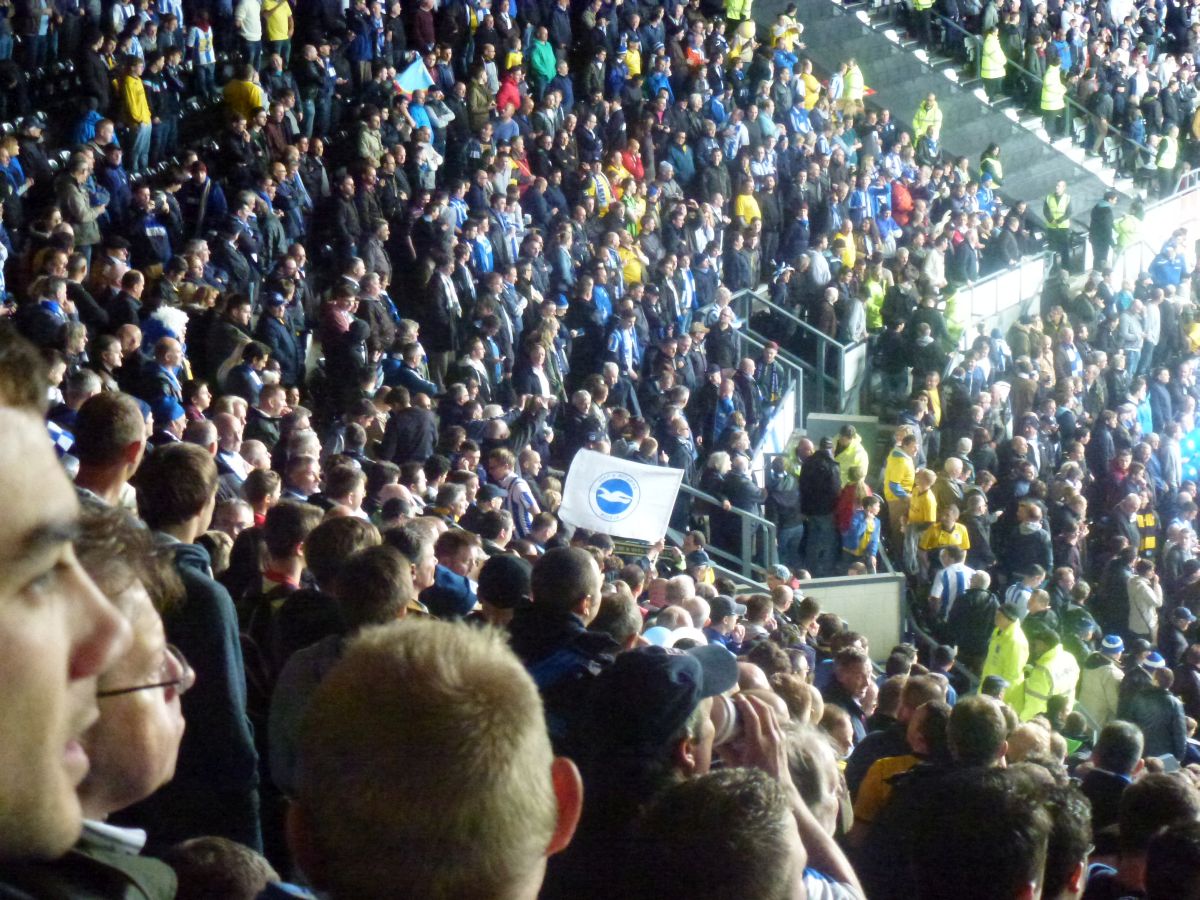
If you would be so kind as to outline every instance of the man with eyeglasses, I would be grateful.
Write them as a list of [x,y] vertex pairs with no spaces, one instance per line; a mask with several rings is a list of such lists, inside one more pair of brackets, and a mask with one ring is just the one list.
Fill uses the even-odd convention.
[[175,778],[121,816],[121,822],[146,829],[152,851],[198,836],[221,836],[261,851],[258,785],[258,757],[246,708],[246,678],[238,631],[237,615],[228,591],[211,577],[209,554],[194,540],[208,528],[215,507],[218,475],[212,456],[200,446],[182,443],[164,446],[143,460],[136,477],[139,513],[182,582],[186,600],[165,610],[166,637],[183,651],[195,668],[197,688],[183,699],[182,709],[189,726],[181,744]]
[[3,886],[30,896],[96,896],[121,885],[121,896],[175,897],[176,877],[168,865],[140,854],[147,837],[143,831],[113,826],[110,816],[150,795],[173,776],[184,725],[180,696],[194,684],[194,674],[178,649],[168,644],[159,610],[180,600],[184,590],[167,557],[155,549],[151,535],[123,510],[88,503],[83,508],[75,550],[81,565],[131,628],[132,640],[96,682],[99,717],[79,740],[92,765],[77,790],[83,814],[83,834],[71,850],[58,860],[9,867]]

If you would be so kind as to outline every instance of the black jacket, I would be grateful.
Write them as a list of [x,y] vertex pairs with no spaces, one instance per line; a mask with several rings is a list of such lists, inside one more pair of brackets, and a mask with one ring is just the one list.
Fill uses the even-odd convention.
[[1124,791],[1131,783],[1129,779],[1103,770],[1093,769],[1084,776],[1080,786],[1083,793],[1092,804],[1092,829],[1094,834],[1118,822],[1119,801]]
[[804,462],[799,477],[800,503],[802,512],[806,515],[819,516],[832,515],[835,510],[840,489],[840,469],[828,451],[818,450]]
[[1122,697],[1118,707],[1118,718],[1131,722],[1140,728],[1144,737],[1144,757],[1172,754],[1179,760],[1183,760],[1187,747],[1186,717],[1181,701],[1165,689],[1149,687]]
[[557,753],[571,748],[573,718],[578,712],[592,678],[612,664],[620,648],[607,633],[588,631],[580,618],[573,613],[556,611],[536,604],[517,611],[510,625],[511,646],[533,678],[543,698],[548,729]]
[[302,345],[288,325],[271,315],[264,313],[260,318],[256,331],[256,337],[269,348],[271,356],[279,361],[281,381],[285,386],[293,386],[299,384],[304,374],[304,357]]
[[417,407],[408,408],[392,413],[388,421],[378,458],[401,465],[407,462],[423,462],[432,455],[437,437],[437,424],[431,412]]

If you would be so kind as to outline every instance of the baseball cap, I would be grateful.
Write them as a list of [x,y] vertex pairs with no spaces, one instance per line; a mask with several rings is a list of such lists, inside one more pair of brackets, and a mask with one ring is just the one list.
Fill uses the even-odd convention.
[[479,600],[501,609],[513,609],[529,605],[531,596],[530,575],[532,567],[529,562],[517,556],[502,554],[491,557],[483,566],[478,577],[476,594]]
[[719,595],[711,601],[710,611],[711,619],[715,621],[732,615],[743,616],[747,613],[747,606],[737,603],[731,598],[725,595]]
[[268,306],[276,307],[286,305],[287,301],[282,295],[276,292],[272,292],[267,295],[265,299],[265,304]]
[[737,683],[737,660],[724,646],[708,645],[684,651],[658,646],[642,647],[620,654],[613,665],[592,681],[587,704],[582,707],[582,734],[594,752],[640,755],[660,753],[668,742],[678,734],[701,700],[731,690]]
[[501,498],[506,494],[503,490],[497,486],[490,484],[484,484],[479,487],[476,494],[477,501],[487,501]]
[[1124,652],[1124,643],[1122,639],[1119,635],[1106,635],[1103,640],[1101,646],[1101,652],[1108,655],[1116,655]]
[[1191,623],[1196,621],[1196,617],[1187,607],[1181,606],[1171,612],[1172,618],[1184,621],[1190,624]]
[[156,425],[160,427],[185,416],[185,408],[172,396],[163,396],[154,401],[151,407]]
[[981,684],[981,692],[985,694],[995,696],[1006,689],[1010,686],[1008,681],[1002,677],[997,675],[988,675],[983,680]]

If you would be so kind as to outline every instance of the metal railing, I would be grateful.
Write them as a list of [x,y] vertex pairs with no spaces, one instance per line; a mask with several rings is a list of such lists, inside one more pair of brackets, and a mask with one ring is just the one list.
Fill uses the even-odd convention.
[[[929,10],[931,18],[941,25],[946,34],[955,33],[960,37],[976,76],[981,78],[984,37],[968,30],[959,23],[936,12]],[[1073,137],[1072,123],[1074,118],[1084,122],[1094,117],[1092,113],[1072,96],[1064,74],[1064,136]],[[1038,95],[1036,106],[1031,106],[1027,97],[1011,95],[1012,99],[1031,111],[1040,114],[1040,90],[1044,80],[1025,67],[1021,62],[1010,59],[1006,56],[1006,72],[1013,69],[1026,79],[1037,85]],[[1136,141],[1116,128],[1110,126],[1107,135],[1127,145],[1130,150],[1150,152],[1149,147]],[[926,47],[927,52],[934,52],[935,48]]]
[[1004,327],[1008,324],[1000,320],[1006,311],[1018,307],[1039,293],[1046,277],[1052,267],[1054,252],[1047,250],[1023,258],[1017,266],[997,271],[977,281],[959,287],[955,293],[954,317],[962,329],[959,345],[964,350],[974,338],[972,330],[980,325],[987,327]]
[[[735,554],[714,545],[710,540],[705,549],[717,559],[726,563],[728,568],[741,572],[744,577],[753,578],[757,573],[764,575],[770,568],[778,563],[778,537],[776,523],[747,510],[732,507],[725,513],[737,515],[741,521],[740,540],[741,554]],[[694,499],[706,502],[717,508],[722,507],[723,501],[686,483],[680,485],[680,491]],[[754,545],[759,538],[759,547]]]
[[[749,317],[739,312],[738,298],[745,294],[753,295],[753,291],[745,289],[734,295],[731,305],[742,324],[735,331],[740,357],[755,356],[761,357],[768,341],[773,339],[762,335],[750,328]],[[796,427],[801,427],[803,422],[803,384],[806,365],[792,354],[780,352],[775,361],[781,366],[785,376],[782,393],[786,393],[789,388],[794,386],[796,393]]]
[[[903,631],[906,637],[931,657],[935,648],[943,642],[924,628],[923,616],[918,614],[916,594],[906,578],[904,589],[903,620]],[[961,662],[956,662],[955,666],[967,679],[973,692],[978,686],[980,679],[975,671]],[[883,564],[883,569],[889,574],[905,575],[896,570],[882,545],[879,551],[879,557]]]
[[837,399],[835,411],[845,412],[865,381],[865,369],[849,384],[845,383],[846,356],[865,343],[865,341],[844,344],[818,330],[789,310],[774,303],[762,292],[743,290],[734,296],[735,312],[742,317],[748,327],[756,307],[764,308],[788,321],[807,341],[813,341],[815,361],[810,362],[799,357],[789,348],[781,347],[780,358],[800,368],[816,379],[817,401],[822,412],[832,411],[826,401],[828,393]]

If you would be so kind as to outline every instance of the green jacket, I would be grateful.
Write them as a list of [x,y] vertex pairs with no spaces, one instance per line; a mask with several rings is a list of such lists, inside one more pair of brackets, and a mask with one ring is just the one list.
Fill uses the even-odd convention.
[[159,860],[114,849],[90,837],[85,830],[84,837],[66,854],[56,861],[19,864],[5,864],[0,871],[0,896],[7,898],[20,898],[24,895],[37,900],[170,900],[175,897],[177,884],[174,870]]
[[548,42],[533,40],[530,52],[530,65],[536,78],[542,83],[548,83],[555,77],[557,69],[557,59],[554,49]]
[[1117,220],[1115,226],[1118,252],[1137,242],[1140,237],[1142,222],[1139,218],[1131,213],[1127,213]]

